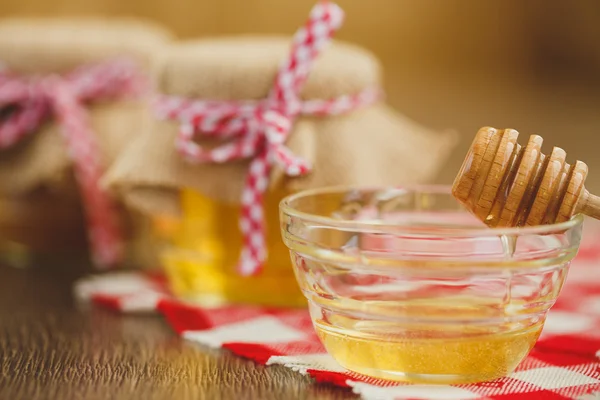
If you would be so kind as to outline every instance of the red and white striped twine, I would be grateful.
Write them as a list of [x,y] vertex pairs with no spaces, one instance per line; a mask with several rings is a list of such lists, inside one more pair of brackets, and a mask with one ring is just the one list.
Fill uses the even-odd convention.
[[61,127],[62,135],[66,143],[68,153],[74,164],[74,170],[85,209],[92,254],[96,265],[103,267],[111,266],[122,259],[122,240],[115,209],[112,199],[100,186],[99,182],[103,171],[100,150],[94,134],[90,127],[84,104],[92,101],[139,94],[145,87],[145,82],[140,78],[138,70],[132,61],[120,59],[77,68],[69,74],[28,77],[22,77],[0,69],[0,110],[6,110],[5,116],[0,118],[0,150],[9,148],[35,132],[48,120],[53,117]]
[[[223,163],[239,159],[251,158],[251,162],[242,195],[239,225],[243,238],[243,246],[238,267],[239,272],[243,275],[251,275],[260,272],[267,255],[266,248],[263,197],[268,185],[269,174],[273,165],[280,166],[288,176],[297,176],[309,173],[310,167],[306,161],[295,156],[285,145],[295,119],[299,115],[331,116],[348,112],[372,104],[380,99],[382,93],[377,89],[368,89],[354,95],[347,95],[332,99],[302,101],[299,96],[314,61],[321,51],[331,40],[333,34],[342,25],[343,11],[335,4],[323,0],[314,7],[306,24],[295,33],[289,56],[281,66],[275,79],[274,86],[266,99],[255,101],[220,101],[192,99],[170,96],[160,96],[156,103],[156,111],[160,118],[179,120],[180,126],[175,148],[189,161],[199,163]],[[213,149],[206,149],[194,141],[196,136],[229,140],[224,144]]]

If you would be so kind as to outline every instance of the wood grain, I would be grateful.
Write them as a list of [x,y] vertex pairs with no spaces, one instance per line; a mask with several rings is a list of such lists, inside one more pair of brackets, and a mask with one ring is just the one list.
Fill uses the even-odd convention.
[[29,270],[18,270],[0,266],[0,399],[150,399],[173,398],[216,399],[347,399],[356,397],[348,390],[313,383],[311,379],[279,366],[263,367],[221,351],[211,350],[193,345],[178,338],[158,315],[123,316],[100,309],[82,309],[74,304],[71,297],[71,284],[82,272],[74,264],[59,266],[45,265]]
[[531,135],[526,146],[522,149],[517,142],[519,134],[516,130],[485,127],[478,131],[452,186],[452,192],[455,198],[461,202],[477,217],[491,227],[507,227],[553,223],[566,221],[579,212],[600,219],[600,202],[583,187],[588,173],[588,165],[578,160],[572,166],[565,161],[566,153],[561,149],[555,147],[549,157],[542,153],[543,140],[541,136]]

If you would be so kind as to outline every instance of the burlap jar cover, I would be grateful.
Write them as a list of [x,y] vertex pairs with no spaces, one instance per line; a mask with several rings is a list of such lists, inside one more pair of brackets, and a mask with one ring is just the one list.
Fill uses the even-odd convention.
[[[148,213],[182,214],[180,192],[189,188],[216,202],[241,205],[243,214],[253,214],[256,210],[244,209],[244,196],[261,202],[260,189],[249,190],[248,183],[260,186],[261,177],[252,178],[252,171],[263,167],[268,173],[268,192],[285,192],[330,185],[395,185],[426,182],[434,178],[456,141],[453,133],[435,133],[411,121],[393,110],[376,94],[381,85],[381,68],[376,58],[367,51],[349,44],[337,42],[320,51],[341,21],[341,10],[324,1],[314,9],[308,24],[297,33],[290,52],[289,38],[250,36],[193,41],[175,44],[166,52],[158,90],[166,96],[160,99],[155,111],[167,120],[156,120],[149,130],[140,135],[113,165],[105,181],[124,198],[125,202]],[[316,38],[315,25],[332,22],[323,38]],[[237,269],[244,275],[258,273],[260,265]],[[262,127],[260,121],[274,124],[274,132]],[[243,221],[239,222],[243,232],[251,224],[257,221]],[[271,161],[278,157],[290,162],[284,166]],[[256,159],[262,156],[268,166],[255,165]],[[292,81],[295,88],[287,92],[284,86]],[[290,111],[290,103],[295,103],[301,110]],[[252,133],[260,139],[244,141]],[[245,231],[244,243],[253,242]],[[321,104],[320,99],[335,99],[328,103]],[[276,109],[275,118],[268,113]]]
[[[0,21],[0,178],[0,241],[14,240],[38,250],[47,251],[63,247],[72,251],[76,246],[85,244],[86,237],[80,199],[81,182],[77,183],[73,173],[73,152],[79,151],[65,137],[65,130],[85,130],[92,135],[98,151],[93,153],[93,160],[101,170],[110,164],[125,145],[140,131],[146,117],[144,111],[147,106],[144,96],[156,70],[155,52],[170,40],[170,34],[159,26],[132,19],[72,18],[13,18]],[[69,107],[63,96],[62,103],[49,99],[44,90],[53,91],[57,81],[68,82],[67,91],[80,91],[74,109],[85,107],[81,113],[84,128],[63,109]],[[99,81],[109,74],[119,87],[103,87],[105,82]],[[35,118],[36,107],[47,107],[39,119]],[[88,82],[95,78],[99,82]]]

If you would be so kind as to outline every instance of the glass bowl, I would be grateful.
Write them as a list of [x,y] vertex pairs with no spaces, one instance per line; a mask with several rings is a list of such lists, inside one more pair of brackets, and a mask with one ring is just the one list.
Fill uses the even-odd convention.
[[579,216],[561,224],[507,229],[490,229],[465,210],[451,195],[449,186],[419,186],[403,188],[329,188],[306,191],[285,198],[279,205],[283,240],[289,249],[297,280],[308,303],[315,330],[328,352],[343,366],[349,370],[373,377],[408,382],[455,384],[492,380],[512,372],[533,347],[543,327],[548,311],[555,301],[565,280],[570,262],[576,254],[580,243],[583,217]]

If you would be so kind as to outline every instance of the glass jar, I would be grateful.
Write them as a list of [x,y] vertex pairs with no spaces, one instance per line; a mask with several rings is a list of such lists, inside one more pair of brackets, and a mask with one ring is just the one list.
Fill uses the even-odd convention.
[[307,298],[315,330],[329,353],[343,366],[352,371],[374,377],[400,381],[454,384],[491,380],[511,373],[530,351],[542,330],[548,311],[557,298],[567,275],[568,266],[579,248],[583,218],[579,216],[561,224],[509,229],[490,229],[467,212],[451,195],[449,187],[413,187],[388,189],[319,189],[292,195],[281,202],[281,225],[283,238],[290,251],[299,285]]
[[238,226],[240,211],[239,205],[233,205],[211,199],[191,189],[184,189],[180,192],[182,217],[177,219],[162,217],[155,218],[156,234],[166,242],[160,257],[172,290],[178,297],[209,305],[232,303],[257,304],[271,306],[297,306],[306,304],[304,299],[297,286],[294,274],[289,258],[289,251],[282,242],[279,233],[278,203],[287,193],[283,190],[278,190],[265,194],[265,211],[268,258],[261,272],[255,276],[241,276],[236,269],[242,245],[242,239]]
[[32,266],[39,258],[48,261],[49,257],[57,260],[76,255],[85,257],[86,237],[83,222],[83,216],[81,208],[76,196],[58,195],[45,190],[39,190],[29,194],[18,196],[0,196],[0,262],[13,267],[23,268]]
[[[18,196],[0,196],[0,262],[9,266],[19,268],[28,268],[40,263],[69,262],[90,263],[88,237],[81,203],[75,190],[65,190],[54,192],[41,189],[29,194]],[[156,234],[153,219],[137,211],[121,207],[119,216],[123,229],[124,257],[119,266],[143,268],[155,268],[158,264],[157,247],[159,243]]]
[[[85,125],[98,143],[85,151],[98,150],[93,159],[99,161],[102,167],[108,167],[129,144],[146,123],[146,86],[152,87],[158,64],[156,52],[171,41],[171,33],[154,23],[127,18],[74,18],[17,17],[0,20],[0,64],[17,83],[15,87],[32,86],[31,98],[9,97],[0,106],[0,125],[22,119],[31,108],[35,111],[39,96],[45,96],[38,84],[46,78],[68,77],[68,81],[82,81],[81,75],[87,77],[83,86],[77,84],[78,99],[85,108]],[[28,126],[26,132],[17,133],[16,141],[10,140],[2,145],[0,151],[0,261],[14,266],[47,265],[52,259],[61,262],[72,260],[78,264],[89,264],[87,233],[77,181],[74,175],[74,160],[69,151],[70,134],[59,134],[65,128],[53,110],[44,114],[42,123]],[[123,224],[127,257],[125,265],[148,263],[148,253],[137,250],[146,239],[146,232],[138,228],[149,224],[136,218],[129,221],[129,213],[122,208],[119,223]],[[90,91],[85,89],[98,76],[98,71],[104,71],[107,87],[101,85]],[[121,84],[112,86],[112,74],[122,79]]]

